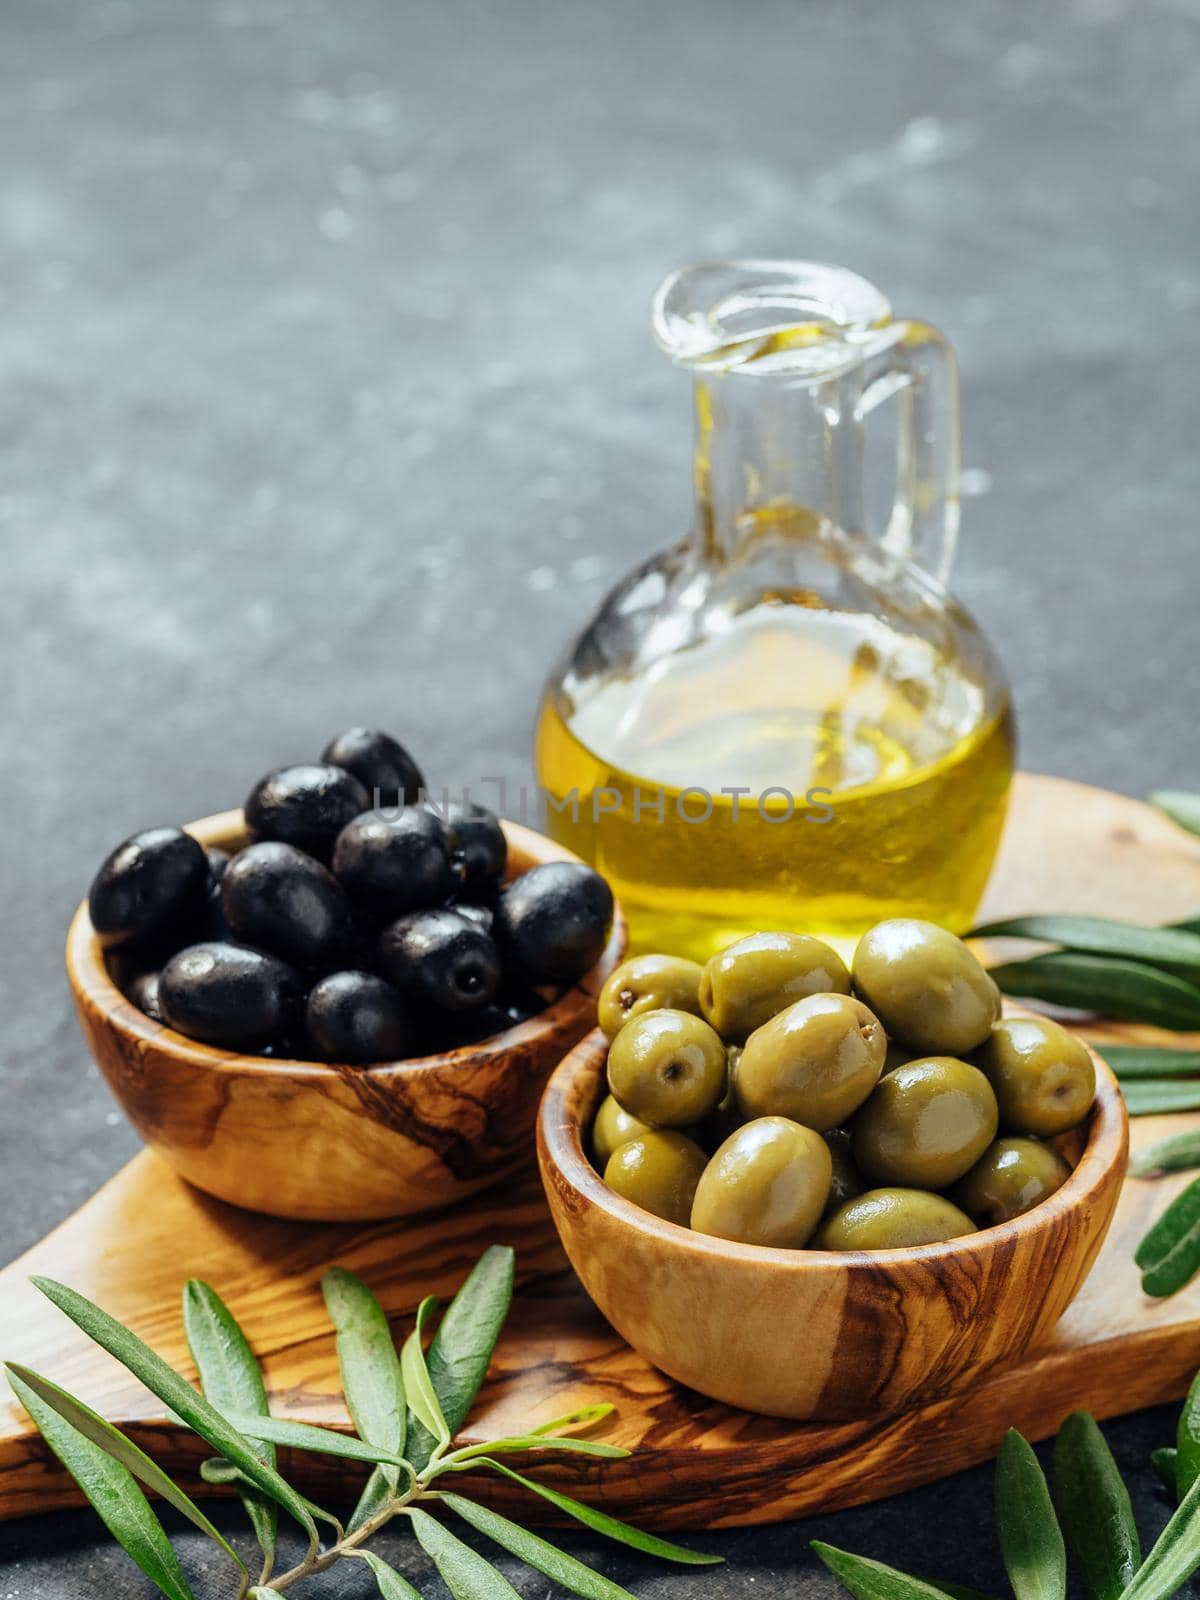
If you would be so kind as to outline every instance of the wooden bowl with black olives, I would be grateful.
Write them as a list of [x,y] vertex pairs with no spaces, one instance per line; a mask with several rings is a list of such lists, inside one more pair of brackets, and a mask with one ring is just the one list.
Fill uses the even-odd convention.
[[1114,1078],[1084,1044],[1053,1021],[1007,1006],[969,948],[945,930],[911,919],[889,919],[862,936],[851,968],[822,940],[784,932],[748,936],[701,966],[669,956],[639,955],[617,967],[600,993],[599,1028],[574,1048],[550,1079],[538,1119],[538,1155],[550,1209],[568,1257],[597,1307],[632,1346],[669,1376],[719,1401],[786,1418],[834,1421],[883,1414],[936,1399],[1037,1344],[1063,1313],[1094,1264],[1114,1213],[1128,1153],[1128,1118]]
[[146,1143],[199,1189],[244,1208],[284,1217],[340,1222],[400,1216],[442,1207],[494,1184],[528,1157],[538,1100],[551,1070],[592,1025],[599,989],[624,952],[625,924],[604,880],[547,838],[471,804],[431,801],[407,751],[386,734],[356,727],[332,741],[315,764],[276,769],[255,785],[244,806],[179,828],[152,828],[123,841],[105,860],[70,926],[65,961],[87,1045],[121,1106]]

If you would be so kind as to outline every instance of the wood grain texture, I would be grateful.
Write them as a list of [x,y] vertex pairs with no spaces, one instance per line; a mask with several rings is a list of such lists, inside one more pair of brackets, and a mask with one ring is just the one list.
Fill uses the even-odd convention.
[[1127,1156],[1127,1120],[1115,1079],[1099,1065],[1096,1099],[1074,1170],[1061,1188],[1030,1213],[967,1237],[918,1247],[868,1253],[756,1248],[706,1236],[662,1220],[625,1201],[602,1181],[586,1154],[587,1131],[605,1087],[607,1042],[598,1029],[573,1049],[550,1080],[538,1120],[538,1157],[550,1209],[569,1259],[586,1290],[612,1325],[654,1366],[705,1395],[761,1414],[805,1420],[843,1420],[912,1408],[971,1384],[996,1364],[1017,1359],[1057,1323],[1093,1265],[1116,1208]]
[[[1144,1298],[1131,1252],[1148,1224],[1191,1175],[1126,1183],[1099,1262],[1061,1321],[1020,1361],[915,1410],[844,1423],[789,1423],[730,1409],[673,1383],[632,1351],[596,1311],[567,1267],[533,1173],[499,1184],[484,1202],[418,1219],[356,1226],[299,1225],[237,1211],[191,1189],[153,1155],[143,1153],[55,1233],[0,1273],[0,1352],[49,1373],[121,1423],[188,1481],[203,1452],[121,1368],[97,1351],[26,1284],[30,1272],[55,1274],[107,1306],[188,1371],[179,1318],[181,1280],[190,1272],[210,1279],[226,1297],[264,1359],[274,1410],[296,1419],[347,1425],[318,1282],[326,1265],[343,1261],[373,1284],[402,1334],[422,1293],[450,1290],[488,1241],[516,1244],[520,1290],[467,1435],[492,1439],[521,1423],[603,1399],[619,1408],[607,1437],[637,1449],[627,1461],[592,1463],[583,1457],[536,1464],[534,1474],[650,1526],[678,1529],[745,1525],[860,1503],[924,1483],[993,1456],[1008,1426],[1043,1439],[1080,1406],[1104,1417],[1180,1396],[1200,1360],[1200,1281],[1163,1303]],[[1115,913],[1150,922],[1200,908],[1200,845],[1136,802],[1059,780],[1024,776],[1017,782],[1009,830],[985,910],[990,917],[1044,909]],[[77,1501],[70,1482],[48,1460],[20,1407],[0,1397],[0,1515],[20,1515]],[[284,1455],[286,1467],[317,1493],[347,1495],[358,1480],[348,1464]],[[496,1505],[540,1522],[549,1509],[517,1488],[480,1477],[475,1486]],[[1136,1120],[1132,1140],[1139,1147],[1200,1119],[1176,1116]],[[1094,1028],[1091,1039],[1155,1040],[1148,1028]]]
[[[594,968],[538,1015],[491,1039],[445,1053],[366,1068],[241,1055],[195,1042],[144,1015],[125,998],[111,978],[84,902],[77,911],[68,934],[66,962],[77,1014],[89,1048],[114,1095],[145,1142],[191,1182],[218,1198],[270,1215],[325,1221],[371,1220],[432,1210],[474,1195],[526,1160],[540,1095],[562,1054],[592,1027],[598,990],[623,953],[627,934],[618,908],[606,950]],[[510,878],[542,862],[576,858],[534,831],[506,822]],[[234,851],[246,842],[241,811],[230,811],[191,824],[189,830],[205,845]]]

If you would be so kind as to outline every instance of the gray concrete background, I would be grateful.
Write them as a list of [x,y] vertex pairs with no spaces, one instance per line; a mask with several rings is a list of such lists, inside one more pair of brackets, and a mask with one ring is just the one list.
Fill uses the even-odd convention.
[[[6,0],[0,21],[0,640],[9,711],[1,797],[8,932],[0,962],[0,1256],[14,1256],[80,1202],[136,1148],[87,1061],[70,1013],[59,953],[66,922],[100,855],[132,828],[236,804],[261,769],[315,752],[333,729],[361,720],[393,727],[442,779],[527,774],[530,722],[546,665],[620,572],[680,532],[688,517],[688,395],[647,337],[646,301],[662,273],[713,253],[802,254],[851,265],[947,332],[962,359],[968,499],[956,586],[1000,645],[1016,690],[1025,765],[1128,790],[1198,783],[1196,452],[1200,11],[1194,0],[795,5],[757,0],[419,5],[391,0]],[[963,1581],[999,1585],[984,1472],[868,1511],[716,1540],[731,1564],[718,1575],[662,1577],[618,1560],[646,1595],[834,1594],[805,1551],[811,1534]],[[81,1514],[0,1528],[0,1595],[13,1599],[148,1592]],[[1111,1428],[1148,1523],[1163,1516],[1143,1460],[1170,1425],[1151,1415]],[[314,1593],[366,1593],[358,1577]]]

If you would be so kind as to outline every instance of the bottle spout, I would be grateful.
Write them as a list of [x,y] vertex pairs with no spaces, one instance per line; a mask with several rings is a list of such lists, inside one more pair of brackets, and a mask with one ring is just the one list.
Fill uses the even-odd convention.
[[804,261],[738,260],[692,265],[669,275],[659,286],[652,305],[652,330],[659,347],[680,366],[711,371],[734,371],[814,380],[831,376],[862,361],[864,344],[892,319],[891,304],[881,292],[861,276],[836,266]]

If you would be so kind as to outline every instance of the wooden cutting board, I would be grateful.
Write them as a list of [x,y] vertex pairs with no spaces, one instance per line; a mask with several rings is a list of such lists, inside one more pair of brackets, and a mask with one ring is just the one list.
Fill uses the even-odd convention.
[[[190,1488],[207,1447],[165,1417],[161,1405],[84,1337],[25,1282],[35,1271],[64,1280],[128,1323],[181,1369],[190,1371],[178,1315],[183,1279],[203,1276],[226,1298],[264,1362],[273,1408],[281,1417],[346,1425],[318,1279],[335,1261],[353,1268],[373,1287],[401,1332],[423,1293],[451,1294],[485,1244],[512,1243],[518,1252],[519,1291],[467,1435],[484,1440],[594,1401],[612,1401],[618,1412],[606,1437],[636,1450],[627,1461],[595,1463],[576,1456],[538,1464],[537,1473],[567,1491],[652,1527],[683,1529],[751,1524],[859,1503],[933,1480],[991,1457],[1009,1425],[1036,1439],[1049,1435],[1077,1407],[1106,1417],[1180,1396],[1200,1360],[1200,1281],[1165,1303],[1144,1298],[1131,1253],[1149,1223],[1189,1176],[1127,1183],[1107,1244],[1083,1291],[1047,1344],[1017,1365],[913,1413],[838,1425],[785,1423],[732,1411],[671,1383],[625,1346],[585,1299],[559,1248],[533,1171],[459,1209],[400,1222],[337,1226],[276,1221],[236,1210],[190,1189],[154,1156],[144,1152],[47,1238],[0,1273],[0,1356],[28,1363],[63,1384],[122,1426]],[[1200,846],[1137,801],[1062,780],[1022,775],[985,911],[988,916],[1052,910],[1116,914],[1146,922],[1167,921],[1200,907]],[[13,1517],[74,1503],[73,1485],[48,1457],[22,1410],[5,1394],[0,1400],[0,1516]],[[350,1464],[284,1453],[284,1469],[311,1493],[345,1500],[359,1480]],[[511,1485],[481,1476],[478,1491],[536,1521],[547,1508]],[[1198,1120],[1176,1115],[1135,1121],[1134,1148]],[[1153,1041],[1155,1029],[1114,1027],[1084,1030],[1092,1040]]]

